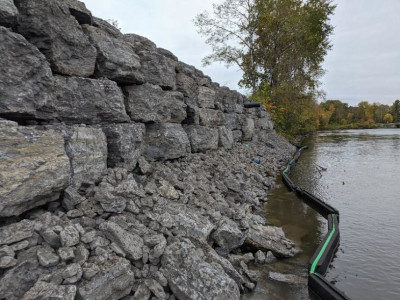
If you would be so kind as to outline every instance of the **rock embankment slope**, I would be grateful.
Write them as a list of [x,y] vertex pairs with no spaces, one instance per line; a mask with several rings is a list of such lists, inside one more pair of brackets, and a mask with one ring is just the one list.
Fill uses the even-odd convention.
[[[82,2],[72,0],[0,0],[0,299],[240,299],[240,292],[255,288],[246,264],[256,251],[257,262],[262,262],[267,250],[280,257],[293,256],[297,251],[292,242],[286,239],[280,229],[267,224],[265,219],[257,214],[277,173],[295,151],[289,143],[275,134],[269,116],[263,108],[244,108],[243,103],[248,101],[243,95],[215,83],[200,71],[180,61],[171,53],[143,37],[132,34],[123,34],[103,20],[93,17]],[[252,163],[254,157],[260,158],[260,163]]]

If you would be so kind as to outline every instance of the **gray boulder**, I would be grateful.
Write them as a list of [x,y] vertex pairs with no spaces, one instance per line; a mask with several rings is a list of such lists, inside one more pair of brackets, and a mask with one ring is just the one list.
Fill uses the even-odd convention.
[[92,76],[94,71],[96,56],[96,50],[90,43],[87,37],[83,32],[76,18],[71,14],[70,5],[66,2],[59,0],[17,0],[16,4],[19,11],[18,25],[17,30],[41,51],[47,58],[51,65],[52,70],[56,73],[73,76]]
[[144,51],[139,53],[141,64],[141,71],[144,77],[145,82],[161,86],[163,88],[172,90],[176,90],[176,73],[175,69],[177,65],[176,61],[156,52],[146,52]]
[[183,73],[177,73],[176,77],[176,81],[177,89],[178,91],[183,93],[186,97],[189,97],[195,99],[197,96],[197,91],[198,87],[196,82],[194,79],[187,75]]
[[60,120],[70,124],[78,124],[82,123],[87,124],[115,123],[128,122],[129,118],[125,111],[124,98],[122,91],[114,81],[106,80],[98,80],[76,77],[69,77],[55,76],[55,94],[54,107]]
[[[0,245],[8,245],[16,243],[29,238],[33,236],[34,230],[34,222],[26,219],[16,223],[12,223],[12,224],[0,227]],[[11,253],[7,253],[8,256]]]
[[269,272],[269,276],[268,274],[269,279],[283,283],[294,285],[306,285],[307,283],[307,278],[298,276],[293,274],[285,274],[274,272]]
[[107,138],[108,152],[107,165],[112,168],[117,167],[125,168],[131,171],[135,168],[139,158],[143,151],[143,143],[145,132],[145,124],[113,124],[102,127],[103,131]]
[[66,151],[71,161],[72,183],[78,187],[83,182],[92,182],[96,181],[100,178],[102,173],[107,167],[107,143],[106,137],[102,130],[100,129],[84,127],[75,127],[66,139]]
[[49,299],[56,300],[74,300],[76,294],[77,288],[73,285],[56,285],[52,283],[48,283],[43,281],[38,281],[30,290],[26,292],[22,299],[25,300]]
[[[51,89],[53,80],[52,73],[49,65],[42,53],[35,47],[28,42],[20,35],[12,32],[4,27],[0,27],[0,116],[4,116],[11,119],[53,119],[55,114],[51,111],[53,98]],[[4,1],[0,1],[0,6],[2,10]]]
[[80,240],[80,235],[78,230],[72,225],[68,225],[70,226],[66,226],[60,233],[60,235],[61,245],[64,247],[70,247],[79,244]]
[[42,266],[48,268],[46,267],[51,267],[57,265],[60,259],[58,255],[56,254],[52,248],[44,247],[39,247],[37,250],[37,257],[40,264]]
[[150,161],[174,159],[186,156],[190,151],[190,143],[187,135],[181,124],[164,123],[146,124],[146,135],[145,139],[146,147],[144,153],[144,157]]
[[16,123],[7,121],[0,121],[0,148],[2,152],[2,161],[0,165],[0,180],[2,187],[0,190],[0,217],[21,215],[23,212],[51,201],[58,199],[62,190],[68,186],[70,173],[70,163],[68,157],[65,152],[63,137],[53,130],[39,130],[32,127],[20,127]]
[[214,150],[218,148],[219,134],[217,128],[211,128],[203,126],[195,125],[184,125],[185,131],[186,131],[190,141],[191,148],[193,153],[198,152],[204,152],[210,150]]
[[91,12],[86,8],[85,3],[80,1],[74,0],[63,0],[63,3],[69,8],[71,15],[75,17],[79,24],[92,24],[93,20],[93,18]]
[[224,125],[224,114],[219,110],[210,109],[204,108],[200,108],[199,111],[200,125],[207,126],[219,126]]
[[219,133],[219,141],[218,145],[226,150],[228,150],[232,149],[234,140],[232,131],[228,129],[224,126],[220,126],[218,129]]
[[140,72],[140,62],[138,57],[131,46],[123,40],[122,35],[116,36],[109,33],[108,31],[101,28],[88,25],[84,25],[83,29],[89,38],[91,42],[97,49],[97,54],[95,76],[99,78],[106,77],[121,84],[126,84],[143,83],[143,77]]
[[220,87],[216,89],[216,101],[222,105],[224,112],[229,113],[242,113],[244,109],[243,104],[244,96],[237,92],[238,91],[233,91],[226,87]]
[[0,0],[0,26],[4,26],[9,27],[15,25],[18,15],[18,11],[14,4],[13,0]]
[[228,276],[220,265],[207,263],[199,254],[196,250],[195,246],[188,240],[184,239],[173,243],[167,247],[162,259],[162,266],[161,270],[168,281],[169,286],[174,295],[179,299],[240,299],[240,294],[239,289],[235,281]]
[[255,127],[254,119],[251,118],[247,118],[244,125],[242,129],[243,135],[243,141],[251,141],[253,138]]
[[200,108],[214,108],[215,104],[215,102],[216,92],[212,89],[211,89],[207,87],[202,86],[198,87],[198,89],[197,100]]
[[131,269],[131,265],[129,261],[115,255],[110,255],[108,259],[103,264],[99,265],[99,271],[89,280],[84,280],[80,281],[77,295],[79,299],[86,300],[90,300],[94,299],[99,300],[120,299],[129,294],[132,288],[134,281],[134,275]]
[[256,250],[260,250],[265,252],[269,250],[277,257],[292,257],[299,252],[295,247],[295,245],[293,242],[286,238],[281,228],[273,226],[253,225],[248,231],[245,243],[248,246]]
[[215,242],[222,248],[230,251],[241,246],[245,242],[246,234],[242,231],[241,231],[237,223],[228,218],[224,218],[221,222],[217,229],[213,232],[212,237]]
[[157,47],[155,43],[145,37],[135,34],[125,34],[123,37],[124,40],[131,45],[136,53],[147,52],[155,52],[157,51]]
[[147,83],[142,85],[128,86],[124,88],[127,95],[127,110],[130,116],[133,121],[148,123],[149,122],[162,122],[181,123],[186,117],[186,105],[184,102],[183,94],[179,92],[173,92],[163,91],[161,87]]
[[127,258],[134,260],[138,260],[142,258],[143,254],[142,248],[144,244],[142,238],[135,234],[125,230],[115,223],[111,222],[105,222],[100,225],[99,229],[104,232],[108,239],[109,239],[120,247],[126,254]]

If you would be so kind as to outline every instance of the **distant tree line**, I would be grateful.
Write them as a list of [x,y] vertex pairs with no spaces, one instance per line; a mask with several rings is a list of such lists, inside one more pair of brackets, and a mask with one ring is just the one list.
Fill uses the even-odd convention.
[[318,104],[318,128],[323,129],[348,128],[366,128],[375,127],[376,124],[385,123],[396,123],[400,122],[400,100],[395,100],[391,106],[378,103],[369,103],[365,101],[360,102],[357,106],[351,106],[338,100],[329,100]]

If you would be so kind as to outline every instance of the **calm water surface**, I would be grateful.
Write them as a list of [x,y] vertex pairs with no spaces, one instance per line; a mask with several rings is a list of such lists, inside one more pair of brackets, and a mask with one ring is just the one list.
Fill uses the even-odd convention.
[[[326,277],[352,299],[400,299],[400,129],[376,129],[374,130],[350,130],[320,133],[307,141],[309,149],[303,153],[291,176],[294,182],[332,205],[340,211],[340,225],[341,239],[339,248]],[[303,252],[294,258],[263,268],[265,274],[253,295],[245,299],[311,299],[306,288],[270,283],[267,278],[268,270],[273,268],[284,273],[301,273],[327,231],[325,220],[282,186],[272,192],[266,205],[266,216],[273,225],[282,226],[287,236],[295,241]],[[327,170],[318,172],[318,165]]]

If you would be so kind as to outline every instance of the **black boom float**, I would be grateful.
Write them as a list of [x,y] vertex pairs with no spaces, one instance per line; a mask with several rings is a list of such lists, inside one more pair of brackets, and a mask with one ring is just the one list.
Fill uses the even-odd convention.
[[317,297],[323,300],[350,300],[344,293],[339,290],[328,281],[324,277],[329,266],[339,245],[340,236],[339,227],[339,211],[315,196],[299,187],[290,179],[289,174],[292,168],[293,168],[301,154],[308,147],[301,147],[282,173],[282,178],[284,183],[288,189],[296,193],[298,197],[302,198],[305,202],[328,220],[328,232],[310,260],[309,265],[308,287]]

